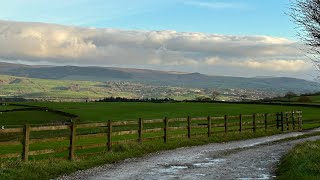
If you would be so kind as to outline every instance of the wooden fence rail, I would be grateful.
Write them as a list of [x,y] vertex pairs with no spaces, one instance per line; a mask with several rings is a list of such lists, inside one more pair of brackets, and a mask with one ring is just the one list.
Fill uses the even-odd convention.
[[[28,161],[29,156],[62,152],[68,151],[68,159],[73,161],[76,157],[76,151],[101,147],[106,147],[106,151],[112,151],[112,145],[119,144],[123,144],[136,142],[143,143],[143,142],[162,138],[164,143],[167,143],[170,138],[184,137],[191,138],[195,135],[203,134],[209,137],[217,133],[225,133],[237,131],[242,132],[248,130],[255,132],[259,129],[263,129],[267,130],[272,128],[276,128],[282,131],[292,129],[302,130],[302,111],[292,111],[290,112],[280,112],[272,114],[271,113],[230,116],[227,115],[219,117],[210,116],[204,117],[198,117],[172,118],[170,119],[166,117],[163,119],[145,120],[140,118],[136,121],[111,121],[95,123],[77,123],[74,121],[66,125],[48,126],[31,126],[27,124],[22,128],[11,128],[0,129],[0,135],[7,134],[22,133],[23,137],[21,141],[8,141],[0,142],[0,146],[6,146],[22,144],[22,153],[0,154],[0,158],[12,158],[21,157],[23,161]],[[57,130],[65,130],[70,132],[69,137],[58,137],[38,139],[30,138],[30,132],[51,131]],[[52,149],[45,149],[30,151],[30,144],[54,142],[60,142],[69,141],[69,146]],[[84,138],[105,138],[105,143],[89,144],[80,145],[76,142]],[[89,128],[100,128],[104,131],[92,134],[77,134],[77,132]],[[126,136],[131,137],[115,141],[118,136]],[[127,129],[132,127],[135,125],[136,129]],[[124,130],[120,128],[128,127]],[[170,132],[175,134],[168,134]]]

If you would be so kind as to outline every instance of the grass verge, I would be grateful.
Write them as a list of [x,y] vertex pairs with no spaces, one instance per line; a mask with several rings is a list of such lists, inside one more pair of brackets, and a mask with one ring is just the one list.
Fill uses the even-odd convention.
[[320,165],[319,161],[320,157],[320,141],[315,141],[311,142],[307,142],[296,145],[289,153],[282,158],[281,162],[277,171],[277,179],[283,180],[290,179],[306,179],[310,180],[315,179],[320,179]]
[[161,140],[157,141],[152,141],[141,144],[136,143],[132,144],[114,146],[113,152],[106,152],[100,155],[93,156],[76,159],[75,161],[52,159],[39,160],[35,161],[32,160],[26,163],[20,161],[15,159],[11,161],[5,161],[1,162],[0,173],[0,179],[23,179],[27,180],[30,179],[34,180],[41,179],[50,179],[65,174],[69,174],[78,170],[82,170],[97,166],[104,164],[113,163],[129,158],[138,157],[151,153],[183,147],[201,145],[216,142],[223,142],[253,138],[271,135],[281,133],[277,130],[269,131],[260,130],[255,133],[250,132],[246,133],[241,133],[237,132],[225,134],[217,134],[209,138],[203,136],[195,137],[191,139],[169,139],[168,143],[164,144]]

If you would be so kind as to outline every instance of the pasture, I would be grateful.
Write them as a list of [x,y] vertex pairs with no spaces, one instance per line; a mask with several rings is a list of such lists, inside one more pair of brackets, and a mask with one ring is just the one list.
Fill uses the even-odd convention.
[[177,103],[136,103],[116,102],[96,103],[92,102],[88,103],[70,102],[66,103],[50,102],[31,102],[26,104],[30,105],[46,107],[77,115],[81,122],[105,122],[108,120],[138,120],[138,118],[147,119],[157,119],[166,117],[171,118],[180,118],[189,116],[194,117],[214,116],[233,115],[245,114],[262,113],[272,113],[284,111],[300,110],[303,111],[304,120],[312,120],[319,119],[318,116],[319,109],[315,107],[292,106],[280,105],[258,104],[244,104],[222,103],[183,103],[185,102]]
[[[311,103],[317,103],[315,104],[320,103],[320,95],[315,95],[313,96],[305,96],[308,97],[311,101]],[[292,101],[299,101],[297,100],[301,97],[296,97],[292,98]]]
[[[183,145],[179,141],[184,142],[185,145],[193,145],[211,142],[221,142],[227,140],[232,140],[249,138],[281,133],[281,130],[275,128],[275,113],[295,110],[303,111],[303,128],[311,128],[320,126],[319,119],[319,109],[315,107],[294,106],[261,104],[206,103],[96,103],[64,103],[42,102],[28,102],[23,104],[42,107],[43,111],[36,111],[32,110],[3,112],[0,116],[0,125],[7,127],[22,127],[26,123],[31,124],[35,131],[30,132],[30,144],[29,148],[30,152],[46,152],[47,149],[52,149],[54,153],[35,155],[37,153],[30,153],[29,160],[42,160],[50,158],[67,158],[68,156],[70,130],[65,123],[69,123],[72,118],[60,114],[56,114],[54,110],[65,112],[78,116],[76,120],[77,126],[76,134],[75,151],[76,157],[81,159],[86,157],[103,153],[112,159],[117,158],[134,157],[129,147],[134,147],[140,152],[142,147],[146,145],[152,149],[151,152],[161,149],[179,147]],[[21,133],[14,134],[2,134],[0,140],[0,156],[9,153],[15,153],[14,159],[20,158],[23,145],[19,142],[23,137]],[[108,129],[106,125],[109,120],[119,125],[114,126],[112,131],[113,155],[118,153],[126,152],[126,156],[121,157],[115,156],[111,157],[107,150]],[[163,120],[167,116],[169,124],[167,135],[170,146],[163,145],[163,129],[164,127]],[[45,124],[53,124],[64,125],[63,129],[52,131],[48,130],[38,131],[37,128],[41,128]],[[140,117],[144,122],[143,144],[135,143],[139,140],[138,131]],[[212,134],[210,138],[207,137],[207,116],[216,117],[223,117],[212,120]],[[254,113],[261,114],[257,119],[257,130],[253,134],[252,123],[252,118]],[[239,114],[247,115],[243,120],[243,132],[239,132]],[[25,108],[26,107],[6,105],[1,107],[1,111],[13,109]],[[228,134],[225,134],[224,119],[224,115],[229,115],[228,123],[230,123],[228,130]],[[263,125],[264,113],[269,113],[267,125],[269,127],[267,132]],[[102,122],[102,125],[97,127],[89,125],[95,122]],[[13,144],[9,145],[3,145],[1,141],[9,141]],[[158,119],[154,123],[150,123],[152,119]],[[0,160],[6,165],[6,159]],[[191,119],[190,124],[188,121],[188,115]],[[102,163],[98,163],[90,162],[92,165]],[[203,119],[197,120],[198,117],[203,117]],[[126,131],[125,135],[120,131]],[[137,154],[143,153],[133,151]],[[121,125],[122,121],[126,124]],[[48,137],[51,141],[47,141]]]

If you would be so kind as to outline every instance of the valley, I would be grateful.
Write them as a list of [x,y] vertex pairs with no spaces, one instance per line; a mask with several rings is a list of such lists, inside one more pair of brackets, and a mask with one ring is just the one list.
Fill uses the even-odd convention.
[[[316,82],[299,79],[284,77],[263,77],[247,78],[241,77],[211,76],[198,73],[190,73],[141,69],[101,67],[54,66],[40,66],[4,63],[0,63],[0,97],[6,98],[11,97],[16,97],[28,99],[51,101],[92,101],[101,99],[107,97],[120,97],[132,99],[167,98],[178,100],[189,100],[214,99],[220,101],[239,101],[256,100],[284,95],[287,91],[292,91],[296,93],[303,93],[316,92],[320,90],[320,84]],[[215,97],[211,97],[214,91],[216,93]]]

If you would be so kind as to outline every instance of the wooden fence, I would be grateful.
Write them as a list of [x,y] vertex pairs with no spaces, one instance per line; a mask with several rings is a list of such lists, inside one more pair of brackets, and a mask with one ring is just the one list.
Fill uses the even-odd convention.
[[[144,120],[140,118],[136,121],[111,121],[95,123],[83,123],[71,122],[65,125],[46,126],[36,125],[25,125],[19,128],[6,128],[0,129],[0,137],[4,135],[15,135],[20,134],[22,138],[18,140],[9,140],[0,142],[0,147],[9,146],[22,145],[22,152],[14,153],[0,153],[0,158],[17,158],[21,157],[24,161],[28,161],[29,156],[66,152],[68,152],[68,159],[73,160],[76,156],[76,151],[102,147],[107,151],[112,151],[113,145],[118,144],[123,144],[135,142],[141,143],[152,140],[159,139],[163,139],[164,143],[168,142],[170,138],[180,138],[182,137],[191,138],[198,135],[204,135],[209,137],[217,133],[225,133],[237,131],[241,132],[246,131],[250,131],[255,132],[259,129],[278,129],[282,131],[292,129],[301,130],[302,126],[302,111],[293,111],[291,112],[283,112],[271,114],[258,114],[229,116],[227,115],[219,117],[210,116],[193,118],[189,116],[184,118],[168,118],[148,120]],[[69,146],[50,149],[43,149],[30,151],[29,145],[35,144],[53,142],[65,142],[69,142]],[[70,135],[57,137],[41,138],[31,138],[30,132],[49,132],[51,131],[65,131]],[[102,143],[84,144],[77,142],[84,138],[102,138],[106,140]],[[90,129],[95,133],[86,133]],[[121,139],[119,136],[128,136]]]

